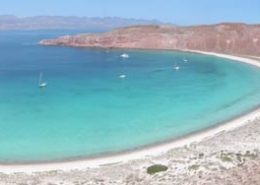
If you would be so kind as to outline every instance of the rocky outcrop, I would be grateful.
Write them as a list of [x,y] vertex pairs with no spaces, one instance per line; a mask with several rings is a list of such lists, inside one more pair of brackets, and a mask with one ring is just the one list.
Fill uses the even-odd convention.
[[44,40],[39,43],[43,45],[60,45],[64,46],[87,47],[116,48],[150,49],[182,49],[198,50],[216,52],[233,54],[254,55],[260,56],[260,25],[250,25],[239,23],[222,23],[222,24],[198,26],[181,27],[167,26],[137,26],[121,28],[105,33],[99,34],[84,34],[73,36],[66,36],[51,40]]

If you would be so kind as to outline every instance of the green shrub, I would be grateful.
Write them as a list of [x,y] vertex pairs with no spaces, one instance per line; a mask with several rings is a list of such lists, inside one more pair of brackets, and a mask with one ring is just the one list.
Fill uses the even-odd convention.
[[147,173],[150,174],[154,174],[160,172],[165,171],[169,168],[168,167],[163,165],[157,164],[155,165],[153,165],[147,168]]
[[189,170],[197,170],[201,167],[199,166],[201,165],[195,164],[191,166],[189,166]]
[[226,156],[222,156],[221,159],[223,162],[232,162],[232,159],[230,157]]

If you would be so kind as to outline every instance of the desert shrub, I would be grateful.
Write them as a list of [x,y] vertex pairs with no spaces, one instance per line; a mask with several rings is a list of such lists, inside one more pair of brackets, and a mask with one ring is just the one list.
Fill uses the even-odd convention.
[[160,164],[155,164],[157,165],[153,165],[147,168],[147,173],[150,174],[154,174],[160,172],[165,171],[169,168],[168,167]]

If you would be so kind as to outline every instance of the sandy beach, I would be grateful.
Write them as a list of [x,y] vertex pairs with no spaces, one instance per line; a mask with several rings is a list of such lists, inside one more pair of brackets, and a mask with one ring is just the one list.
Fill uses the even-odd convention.
[[[247,114],[232,120],[213,127],[170,142],[116,155],[99,158],[81,160],[56,163],[31,164],[17,165],[0,165],[0,185],[29,184],[72,184],[76,185],[83,184],[180,184],[260,184],[260,108]],[[198,53],[220,57],[242,62],[260,68],[260,63],[253,59],[215,53],[191,50],[184,51]],[[153,164],[163,164],[169,167],[167,171],[152,175],[146,173],[147,167]]]

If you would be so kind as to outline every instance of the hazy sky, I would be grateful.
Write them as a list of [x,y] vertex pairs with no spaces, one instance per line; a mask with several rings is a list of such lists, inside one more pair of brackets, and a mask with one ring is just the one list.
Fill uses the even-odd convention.
[[51,15],[74,16],[102,17],[109,16],[117,16],[127,18],[156,19],[166,22],[176,23],[181,25],[208,24],[222,22],[237,22],[256,23],[260,23],[260,0],[0,0],[0,14],[13,14],[17,16],[22,17],[41,15]]

